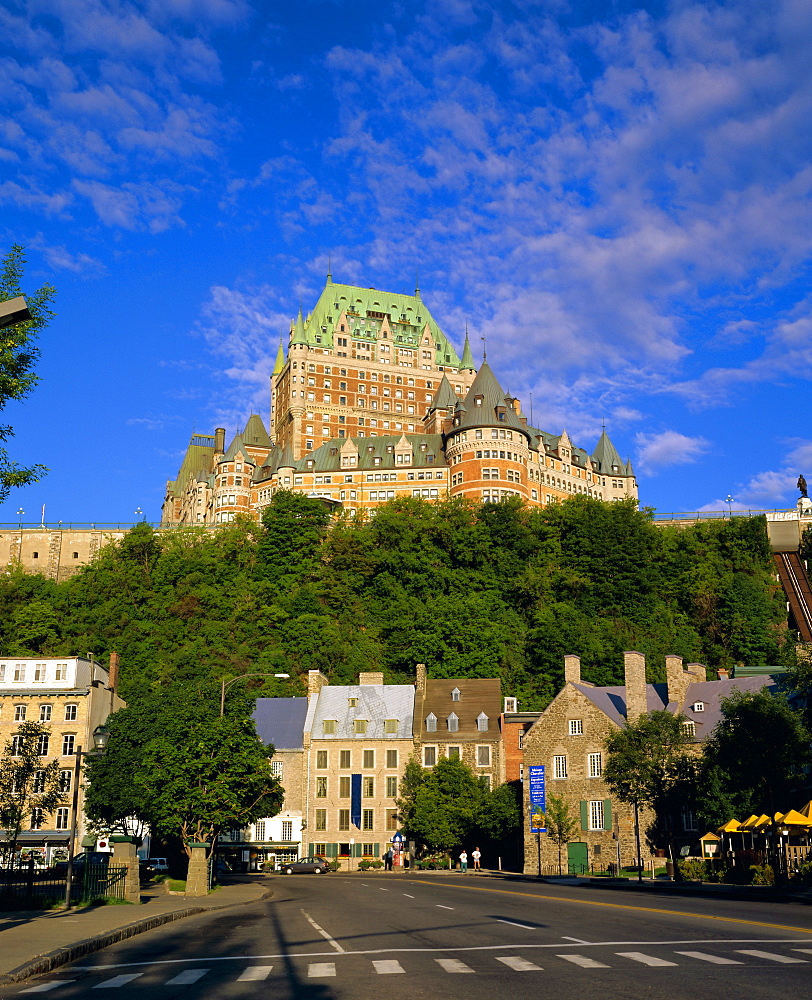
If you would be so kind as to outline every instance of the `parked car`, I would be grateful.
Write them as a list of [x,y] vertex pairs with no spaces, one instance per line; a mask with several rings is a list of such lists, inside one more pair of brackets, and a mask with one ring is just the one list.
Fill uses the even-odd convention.
[[306,873],[327,873],[331,871],[330,863],[326,858],[319,856],[310,856],[285,864],[282,869],[285,874]]
[[[73,864],[73,874],[74,878],[81,877],[85,869],[85,865],[108,867],[112,855],[108,852],[90,851],[74,855]],[[56,861],[54,868],[55,873],[59,875],[66,875],[68,868],[68,860]]]
[[166,858],[149,858],[147,860],[147,864],[154,872],[169,872],[169,867],[168,862]]

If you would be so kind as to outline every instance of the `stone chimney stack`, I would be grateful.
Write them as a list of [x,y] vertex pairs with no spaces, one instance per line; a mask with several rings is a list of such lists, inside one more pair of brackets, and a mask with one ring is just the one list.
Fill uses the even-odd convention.
[[576,655],[565,655],[564,660],[564,674],[565,684],[571,683],[576,684],[580,683],[581,679],[580,670],[580,657]]
[[225,452],[225,436],[226,432],[225,428],[219,427],[215,429],[214,439],[215,437],[214,448],[215,453],[222,454]]
[[116,691],[118,685],[119,667],[119,654],[112,650],[109,657],[109,677],[108,686],[111,691]]
[[308,682],[307,693],[308,697],[319,694],[323,686],[328,684],[327,678],[317,670],[308,670]]
[[417,694],[420,695],[425,694],[426,686],[426,667],[424,663],[418,663],[416,666],[416,680],[415,685]]
[[384,685],[383,672],[359,672],[359,685],[363,686],[370,685]]
[[682,657],[675,655],[666,655],[665,659],[667,690],[667,703],[676,702],[679,711],[684,696],[685,688],[685,674]]
[[627,711],[626,715],[628,723],[636,722],[647,710],[645,663],[645,656],[637,651],[624,651],[625,687]]

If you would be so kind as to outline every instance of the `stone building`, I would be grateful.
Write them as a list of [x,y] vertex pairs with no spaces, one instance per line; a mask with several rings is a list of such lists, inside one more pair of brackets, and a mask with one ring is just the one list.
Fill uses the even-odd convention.
[[[61,767],[61,782],[66,795],[66,802],[49,815],[31,815],[19,839],[20,847],[47,864],[66,853],[73,818],[71,814],[71,795],[75,776],[76,754],[80,748],[87,750],[93,747],[93,732],[111,713],[126,705],[116,693],[118,666],[118,657],[112,653],[110,672],[96,662],[82,657],[32,658],[4,656],[0,660],[0,746],[4,747],[13,740],[21,722],[41,722],[49,728],[41,753],[44,761],[58,760]],[[86,832],[83,790],[80,785],[77,824],[77,845]]]
[[[581,678],[579,656],[565,656],[565,686],[524,736],[525,777],[530,766],[544,766],[547,799],[552,794],[565,799],[580,829],[564,851],[564,862],[577,873],[592,865],[603,867],[618,860],[624,866],[636,863],[633,808],[616,800],[603,780],[606,737],[647,712],[663,710],[682,715],[698,750],[711,733],[721,717],[720,701],[735,691],[755,691],[772,683],[769,676],[730,678],[721,670],[719,680],[706,681],[706,668],[700,664],[684,664],[680,656],[666,656],[666,683],[647,684],[645,656],[633,651],[624,653],[625,685],[599,688]],[[549,836],[530,833],[529,782],[525,779],[525,873],[538,874],[538,866],[557,865],[558,848]],[[682,832],[687,842],[698,833],[695,817],[688,811],[682,817]],[[654,816],[645,808],[639,814],[644,861],[649,859],[644,833]]]
[[517,497],[539,506],[579,493],[605,500],[638,496],[632,464],[622,459],[604,431],[592,454],[572,442],[565,431],[555,435],[530,425],[519,400],[504,390],[486,360],[476,369],[467,333],[460,357],[425,305],[418,290],[412,296],[334,283],[330,275],[312,312],[291,322],[287,355],[281,343],[271,379],[270,433],[256,413],[226,446],[226,431],[219,427],[212,436],[193,434],[176,479],[168,481],[161,522],[168,525],[210,525],[228,522],[242,512],[258,518],[277,489],[294,489],[351,511],[370,510],[395,497],[415,496],[431,500],[458,495],[485,502]]

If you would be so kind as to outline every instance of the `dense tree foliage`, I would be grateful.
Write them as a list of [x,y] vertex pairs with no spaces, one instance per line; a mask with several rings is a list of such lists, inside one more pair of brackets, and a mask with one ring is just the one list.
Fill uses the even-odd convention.
[[333,683],[354,683],[360,670],[383,670],[388,682],[410,682],[416,662],[426,662],[430,676],[502,676],[504,692],[517,696],[523,709],[542,708],[562,685],[564,653],[580,654],[584,679],[600,684],[622,682],[622,650],[634,648],[648,655],[649,681],[664,679],[664,655],[671,652],[714,668],[739,662],[776,664],[791,659],[783,598],[773,578],[763,518],[732,518],[680,529],[658,526],[631,502],[607,504],[581,496],[538,510],[513,502],[481,505],[458,499],[435,503],[409,498],[389,502],[371,518],[340,518],[331,524],[320,502],[284,490],[275,496],[260,525],[240,520],[212,531],[194,528],[155,533],[146,523],[136,527],[119,543],[103,548],[93,563],[62,584],[14,571],[0,579],[0,647],[13,654],[54,655],[90,650],[103,657],[115,648],[122,656],[121,694],[130,702],[174,682],[212,682],[250,672],[290,673],[291,682],[246,682],[253,694],[301,694],[307,669],[321,669]]

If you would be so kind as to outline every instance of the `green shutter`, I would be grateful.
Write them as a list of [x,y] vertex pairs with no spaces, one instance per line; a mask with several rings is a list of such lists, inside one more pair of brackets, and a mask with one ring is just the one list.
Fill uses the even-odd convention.
[[325,853],[328,858],[333,858],[337,857],[338,853],[338,845],[335,843],[327,843]]
[[358,858],[362,857],[362,846],[361,842],[357,842],[352,845],[352,856]]
[[380,855],[380,845],[376,842],[373,846],[373,856],[379,859]]
[[612,820],[612,803],[611,799],[606,799],[604,802],[604,821],[603,825],[605,830],[612,830],[613,823]]
[[588,830],[588,800],[580,800],[580,814],[581,830],[584,831]]

